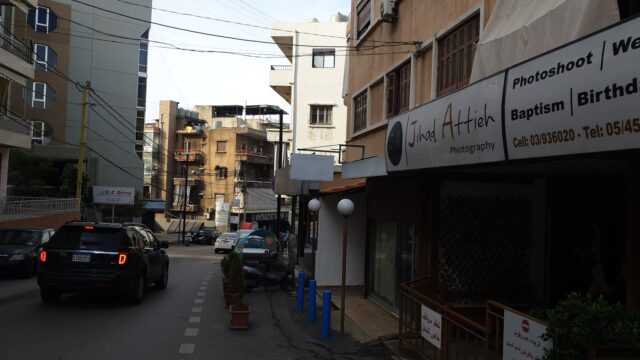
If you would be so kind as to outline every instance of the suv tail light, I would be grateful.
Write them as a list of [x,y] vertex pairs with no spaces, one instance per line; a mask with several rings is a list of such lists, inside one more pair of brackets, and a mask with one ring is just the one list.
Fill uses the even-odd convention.
[[128,259],[128,253],[122,252],[120,252],[118,256],[118,265],[125,265]]
[[47,252],[44,250],[40,252],[39,257],[40,261],[43,263],[47,261]]

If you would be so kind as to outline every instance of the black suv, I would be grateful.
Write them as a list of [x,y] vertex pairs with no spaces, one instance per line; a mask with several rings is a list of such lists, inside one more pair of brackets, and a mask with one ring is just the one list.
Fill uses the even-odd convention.
[[63,293],[81,292],[85,291],[123,294],[130,303],[139,304],[143,298],[145,286],[152,284],[161,290],[167,287],[170,258],[163,249],[168,247],[168,242],[159,242],[150,232],[143,234],[137,227],[119,224],[110,224],[75,222],[63,225],[54,235],[39,254],[40,264],[38,279],[42,300],[46,302],[57,302]]

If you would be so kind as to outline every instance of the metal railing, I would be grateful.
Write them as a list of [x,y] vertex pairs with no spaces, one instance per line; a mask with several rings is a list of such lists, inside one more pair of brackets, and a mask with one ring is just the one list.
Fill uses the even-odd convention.
[[291,66],[293,65],[271,65],[271,70],[280,71],[291,71],[293,67]]
[[31,65],[34,61],[32,57],[32,53],[31,46],[27,45],[8,35],[0,32],[0,47],[10,53]]
[[78,199],[72,198],[48,198],[26,197],[0,197],[0,222],[20,220],[64,214],[75,213],[80,211]]
[[236,155],[245,155],[262,157],[271,159],[274,155],[269,153],[253,151],[238,149],[236,151]]
[[25,120],[6,114],[0,113],[0,129],[6,130],[25,135],[31,135],[31,124]]

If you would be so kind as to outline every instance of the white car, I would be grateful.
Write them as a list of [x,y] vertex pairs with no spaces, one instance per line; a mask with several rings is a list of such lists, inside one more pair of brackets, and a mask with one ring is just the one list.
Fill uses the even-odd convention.
[[214,253],[218,253],[222,251],[229,252],[233,250],[236,244],[238,238],[236,232],[227,232],[220,235],[216,240],[214,246]]

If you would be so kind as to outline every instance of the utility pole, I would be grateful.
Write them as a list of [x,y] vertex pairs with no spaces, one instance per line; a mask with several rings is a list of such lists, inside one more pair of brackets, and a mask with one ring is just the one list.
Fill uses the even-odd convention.
[[[281,169],[283,166],[283,110],[280,110],[279,117],[279,134],[278,149],[277,170]],[[277,205],[276,228],[276,235],[278,239],[281,239],[281,194],[277,193]]]
[[82,184],[84,165],[84,150],[86,143],[85,134],[86,122],[87,104],[88,92],[90,88],[90,83],[86,81],[86,85],[83,88],[83,96],[82,105],[81,120],[80,133],[79,150],[77,170],[76,195],[79,205],[81,204],[82,190]]
[[183,196],[183,200],[182,223],[182,238],[183,242],[186,246],[190,246],[189,242],[186,239],[186,211],[187,203],[189,198],[187,192],[188,194],[188,184],[189,162],[189,154],[190,153],[186,152],[185,176],[184,192]]

